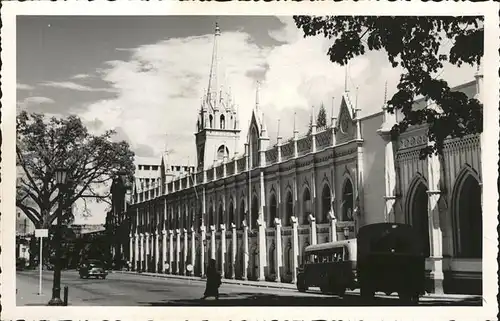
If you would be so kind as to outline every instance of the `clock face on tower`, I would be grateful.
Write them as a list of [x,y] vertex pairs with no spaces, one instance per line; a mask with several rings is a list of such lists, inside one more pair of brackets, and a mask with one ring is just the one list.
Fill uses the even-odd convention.
[[340,129],[342,133],[346,133],[349,125],[349,121],[345,114],[344,115],[341,119],[340,124]]

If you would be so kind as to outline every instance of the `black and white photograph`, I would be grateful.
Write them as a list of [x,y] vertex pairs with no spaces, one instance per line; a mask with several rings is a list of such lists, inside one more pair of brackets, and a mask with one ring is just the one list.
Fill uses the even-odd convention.
[[[10,319],[35,311],[54,313],[61,307],[78,319],[87,311],[115,319],[135,317],[116,307],[136,307],[137,316],[148,317],[147,307],[165,308],[154,313],[168,319],[170,307],[219,307],[198,313],[198,318],[219,320],[245,312],[244,318],[332,317],[340,306],[352,317],[370,319],[390,315],[396,308],[405,317],[425,316],[432,307],[444,308],[435,318],[478,318],[494,318],[498,312],[497,296],[498,108],[498,17],[489,5],[445,11],[442,6],[430,13],[399,10],[354,11],[338,10],[331,5],[325,10],[235,12],[220,4],[208,13],[191,11],[194,6],[132,6],[86,4],[81,11],[61,2],[61,11],[50,12],[58,3],[36,6],[26,3],[3,12],[11,49],[2,51],[2,62],[11,53],[10,66],[2,72],[2,148],[1,215],[2,249],[1,260],[2,308]],[[262,307],[283,308],[266,316]],[[381,306],[380,315],[368,311]]]

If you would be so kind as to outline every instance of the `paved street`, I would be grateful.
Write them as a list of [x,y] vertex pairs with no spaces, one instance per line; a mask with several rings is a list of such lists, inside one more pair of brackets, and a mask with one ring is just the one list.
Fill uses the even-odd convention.
[[[343,298],[331,295],[324,295],[314,288],[306,293],[300,293],[293,289],[268,288],[235,284],[222,284],[220,291],[220,298],[217,302],[213,299],[199,300],[204,291],[205,281],[168,278],[162,278],[133,274],[110,273],[106,279],[80,279],[77,272],[73,270],[62,272],[62,286],[69,286],[69,305],[80,306],[187,306],[215,305],[220,306],[358,306],[366,305],[361,301],[358,293],[349,293]],[[50,300],[53,271],[48,271],[43,273],[43,294],[38,296],[38,271],[23,271],[17,273],[17,305],[44,305]],[[465,296],[433,297],[427,296],[421,299],[420,305],[481,305],[481,298],[472,298]],[[369,305],[398,305],[397,296],[379,296]]]

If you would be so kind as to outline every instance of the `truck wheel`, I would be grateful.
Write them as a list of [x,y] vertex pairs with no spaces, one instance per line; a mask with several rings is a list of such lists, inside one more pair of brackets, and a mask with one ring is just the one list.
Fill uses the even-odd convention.
[[372,300],[374,298],[375,292],[371,289],[367,287],[361,287],[360,292],[362,299],[367,300]]
[[308,288],[306,284],[305,285],[305,280],[304,276],[300,275],[299,275],[297,279],[297,288],[299,292],[306,292]]

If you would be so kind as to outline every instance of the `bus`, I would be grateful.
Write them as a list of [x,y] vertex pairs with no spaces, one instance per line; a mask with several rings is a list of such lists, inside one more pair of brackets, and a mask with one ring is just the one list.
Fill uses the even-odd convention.
[[329,293],[341,296],[345,294],[346,289],[355,289],[357,281],[356,278],[356,265],[357,239],[350,239],[341,241],[318,244],[307,246],[304,253],[304,264],[298,269],[297,278],[297,289],[301,292],[307,291],[309,287],[319,287],[323,293]]
[[359,229],[357,237],[357,274],[361,295],[364,299],[371,299],[379,291],[389,295],[396,292],[401,300],[410,303],[417,303],[420,295],[425,293],[425,257],[423,249],[423,243],[417,232],[411,225],[390,223],[378,223],[364,226]]
[[423,250],[423,243],[417,232],[411,225],[395,223],[376,223],[361,227],[356,238],[334,242],[312,245],[305,248],[303,265],[297,270],[297,289],[301,292],[307,291],[309,287],[319,287],[323,293],[329,293],[343,296],[346,290],[360,289],[361,296],[365,299],[369,300],[373,298],[376,292],[382,292],[388,295],[396,292],[402,302],[411,304],[418,303],[419,296],[425,293],[425,256]]

